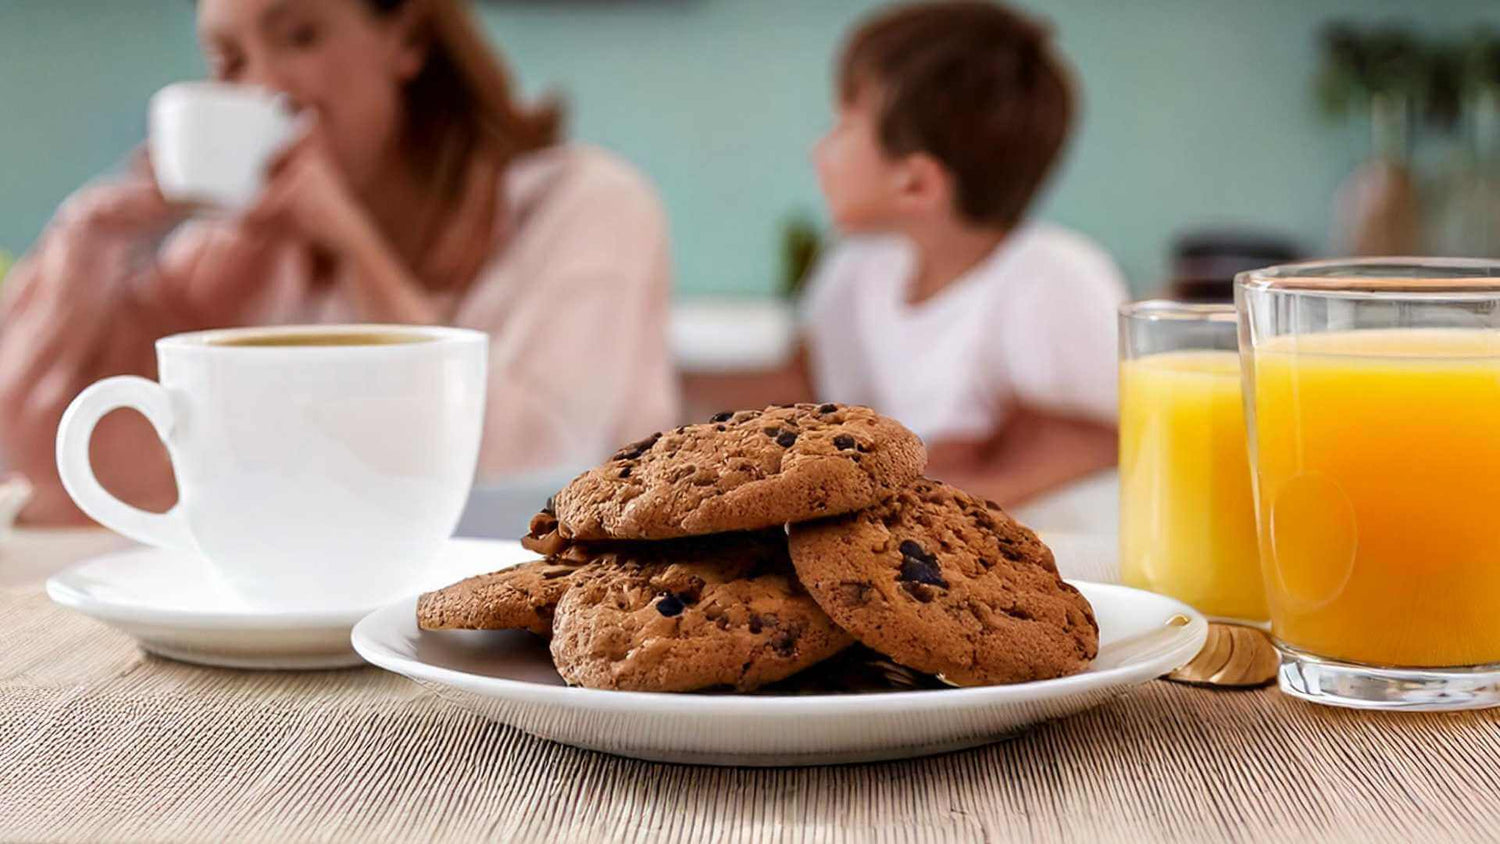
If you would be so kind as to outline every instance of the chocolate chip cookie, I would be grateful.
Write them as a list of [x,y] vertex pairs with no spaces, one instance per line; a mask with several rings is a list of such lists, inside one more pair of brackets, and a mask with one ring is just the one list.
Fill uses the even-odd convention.
[[552,500],[550,497],[543,510],[534,516],[529,523],[527,535],[521,537],[520,544],[526,549],[545,556],[570,562],[581,563],[591,562],[591,555],[587,543],[576,542],[563,536],[560,531]]
[[442,589],[420,595],[417,607],[418,627],[429,630],[450,629],[488,630],[523,629],[544,636],[551,635],[554,610],[559,600],[572,584],[583,563],[551,558],[525,563],[496,572],[469,578]]
[[657,539],[759,529],[850,512],[877,504],[920,475],[927,457],[921,441],[902,425],[867,408],[832,404],[802,404],[716,415],[707,423],[687,426],[653,436],[621,449],[609,462],[580,476],[555,496],[555,509],[563,537],[580,540],[623,539]]
[[830,659],[784,680],[761,688],[757,693],[763,695],[786,695],[797,696],[878,693],[898,691],[936,690],[950,687],[936,677],[898,664],[869,648],[856,644]]
[[1060,579],[1050,550],[1030,531],[994,505],[936,481],[920,479],[881,506],[842,517],[789,527],[790,550],[800,581],[835,622],[871,648],[905,665],[960,685],[1000,684],[1050,678],[1080,672],[1097,655],[1098,629],[1091,606],[1077,590]]
[[580,573],[557,607],[551,651],[557,670],[570,684],[602,689],[675,692],[727,687],[744,692],[784,678],[838,653],[854,640],[836,626],[796,581],[787,555],[785,533],[775,530],[756,534],[620,546]]

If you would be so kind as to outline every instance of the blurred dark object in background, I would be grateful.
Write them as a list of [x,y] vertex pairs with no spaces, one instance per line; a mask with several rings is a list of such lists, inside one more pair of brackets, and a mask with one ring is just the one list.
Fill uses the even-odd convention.
[[[1365,158],[1337,189],[1334,212],[1334,252],[1362,256],[1419,254],[1421,219],[1419,192],[1412,166],[1413,143],[1424,118],[1441,125],[1453,123],[1446,106],[1452,98],[1443,94],[1452,75],[1442,71],[1449,63],[1433,60],[1444,52],[1433,45],[1422,43],[1408,26],[1390,25],[1364,30],[1342,21],[1328,25],[1322,34],[1323,61],[1314,88],[1325,114],[1334,119],[1367,119],[1371,141]],[[1434,104],[1439,104],[1432,114],[1427,109]]]
[[1332,252],[1353,255],[1432,255],[1486,257],[1500,253],[1500,34],[1481,25],[1456,38],[1435,38],[1412,26],[1389,24],[1366,28],[1347,22],[1333,22],[1320,33],[1322,60],[1313,90],[1325,116],[1366,128],[1369,143],[1363,160],[1341,185],[1335,198]]
[[1294,242],[1276,235],[1262,232],[1220,229],[1188,232],[1177,237],[1173,246],[1171,264],[1171,280],[1165,295],[1175,301],[1208,303],[1233,301],[1233,278],[1238,272],[1299,260],[1303,254]]
[[1461,50],[1454,51],[1454,96],[1459,105],[1454,132],[1458,141],[1441,163],[1441,169],[1429,181],[1424,246],[1429,254],[1468,257],[1500,257],[1500,32],[1482,28],[1472,33]]
[[781,260],[782,272],[780,291],[784,298],[795,301],[799,297],[815,266],[822,249],[823,234],[810,214],[800,213],[791,216],[782,224]]

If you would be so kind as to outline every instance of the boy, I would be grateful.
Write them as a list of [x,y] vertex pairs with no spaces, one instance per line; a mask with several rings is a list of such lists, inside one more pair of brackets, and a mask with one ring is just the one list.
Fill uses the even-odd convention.
[[1075,232],[1025,220],[1027,210],[1056,161],[1070,128],[1074,102],[1070,82],[1042,27],[1003,7],[989,2],[941,2],[892,8],[863,24],[846,44],[837,75],[838,121],[814,152],[820,183],[835,224],[847,238],[820,264],[803,303],[805,343],[799,362],[817,399],[867,404],[904,422],[928,442],[931,473],[1009,505],[1115,462],[1116,310],[1125,295],[1120,275],[1106,254]]

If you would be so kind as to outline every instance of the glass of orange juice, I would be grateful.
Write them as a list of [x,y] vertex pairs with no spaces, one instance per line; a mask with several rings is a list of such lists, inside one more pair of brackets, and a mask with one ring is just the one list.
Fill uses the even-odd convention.
[[1500,501],[1500,262],[1392,259],[1293,265],[1240,274],[1236,286],[1262,564],[1273,630],[1283,657],[1279,679],[1283,691],[1318,702],[1373,709],[1459,709],[1500,705],[1500,531],[1495,510]]
[[1121,575],[1127,584],[1176,597],[1213,617],[1262,623],[1268,616],[1259,562],[1238,353],[1237,314],[1233,305],[1200,305],[1148,300],[1123,306],[1120,318],[1120,379]]

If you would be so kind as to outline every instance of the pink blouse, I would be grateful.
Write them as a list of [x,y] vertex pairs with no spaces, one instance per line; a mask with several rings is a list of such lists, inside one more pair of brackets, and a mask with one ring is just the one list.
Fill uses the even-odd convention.
[[[676,424],[679,396],[667,339],[671,272],[666,216],[651,185],[628,164],[599,149],[571,144],[532,153],[510,162],[501,179],[493,215],[468,214],[468,219],[493,220],[494,246],[475,274],[455,271],[473,278],[456,293],[436,294],[450,324],[489,332],[491,340],[490,377],[480,477],[598,462],[622,444]],[[305,249],[280,249],[272,260],[254,262],[266,275],[250,324],[300,324],[356,321],[355,309],[341,284],[314,284],[311,256]],[[449,255],[433,254],[418,271],[428,278],[455,269]],[[200,230],[183,234],[197,246],[223,232]]]

